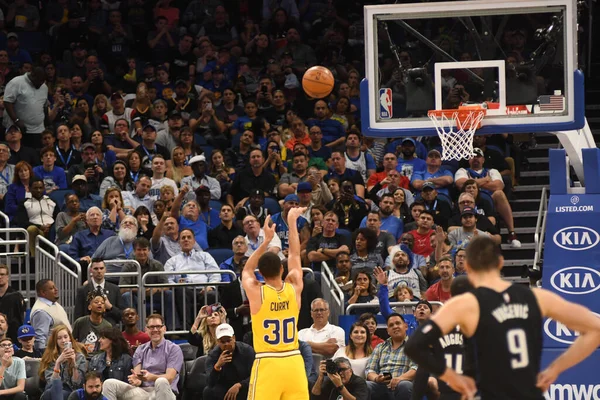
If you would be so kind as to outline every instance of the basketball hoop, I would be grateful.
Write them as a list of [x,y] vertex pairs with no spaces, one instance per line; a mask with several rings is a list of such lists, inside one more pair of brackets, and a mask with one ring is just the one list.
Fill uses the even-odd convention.
[[474,155],[473,150],[473,138],[475,131],[480,127],[482,119],[486,116],[486,109],[480,105],[461,106],[457,109],[435,110],[430,110],[428,114],[436,129],[440,138],[443,150],[442,155],[442,160],[446,161],[451,160],[471,159]]

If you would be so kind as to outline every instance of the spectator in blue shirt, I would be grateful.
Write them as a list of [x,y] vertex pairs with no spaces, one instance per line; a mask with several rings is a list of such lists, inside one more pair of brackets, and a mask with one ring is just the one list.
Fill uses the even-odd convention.
[[[282,247],[281,247],[283,254],[287,257],[289,245],[288,241],[289,229],[287,222],[287,218],[289,210],[299,206],[299,197],[295,194],[289,194],[284,198],[283,211],[273,215],[271,218],[276,227],[276,233],[279,237],[281,241]],[[297,223],[298,231],[300,232],[307,222],[303,217],[298,217]],[[301,241],[305,241],[309,238],[305,236],[303,239],[301,236]]]
[[427,166],[426,170],[422,172],[414,172],[411,181],[412,186],[418,191],[421,191],[425,182],[433,182],[438,193],[442,193],[450,197],[449,190],[454,181],[453,174],[449,171],[441,169],[441,153],[437,150],[432,150],[428,153],[426,162]]
[[50,194],[52,191],[60,189],[67,189],[65,170],[62,168],[55,166],[56,158],[57,160],[55,148],[49,146],[41,150],[42,165],[34,167],[33,169],[35,176],[44,182],[45,190],[46,194]]
[[[415,150],[416,143],[414,139],[410,138],[403,138],[400,147],[400,156],[398,157],[396,169],[410,180],[414,172],[421,172],[425,171],[427,167],[426,162],[422,159],[417,157]],[[396,154],[396,150],[394,149],[394,154]]]
[[[380,230],[385,231],[393,235],[397,243],[403,233],[404,229],[403,223],[401,219],[393,215],[394,205],[394,198],[392,194],[388,193],[382,195],[379,204],[379,213],[381,220],[381,225]],[[360,227],[362,228],[366,227],[367,217],[366,215],[361,222]]]
[[323,143],[328,147],[334,148],[343,144],[345,140],[345,131],[343,126],[340,122],[329,117],[329,110],[327,104],[324,100],[320,100],[315,103],[314,110],[315,118],[309,119],[306,123],[309,129],[313,126],[319,126],[323,134]]
[[75,175],[72,180],[71,187],[80,200],[80,210],[85,212],[92,207],[96,207],[100,208],[102,203],[102,198],[95,194],[89,194],[87,179],[84,175]]
[[87,266],[91,261],[92,256],[94,252],[105,240],[114,235],[114,231],[106,230],[101,230],[102,222],[102,211],[97,207],[90,207],[86,213],[86,222],[88,226],[88,229],[75,233],[71,243],[67,252],[69,256],[83,264],[87,269]]
[[204,250],[208,249],[208,225],[204,222],[200,216],[200,205],[194,200],[187,202],[180,211],[181,205],[183,200],[190,189],[187,185],[184,185],[175,199],[171,208],[171,216],[177,220],[180,232],[185,229],[191,229],[194,233],[196,241],[203,251]]

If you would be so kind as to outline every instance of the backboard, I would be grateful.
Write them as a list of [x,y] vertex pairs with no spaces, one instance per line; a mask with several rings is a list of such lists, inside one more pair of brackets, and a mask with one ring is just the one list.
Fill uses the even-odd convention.
[[466,1],[426,2],[365,6],[366,77],[361,84],[361,108],[362,130],[365,135],[379,137],[422,136],[438,134],[427,115],[428,110],[457,108],[464,103],[484,104],[488,111],[477,134],[538,132],[575,130],[584,127],[584,98],[583,75],[577,68],[577,9],[575,0],[478,0]]

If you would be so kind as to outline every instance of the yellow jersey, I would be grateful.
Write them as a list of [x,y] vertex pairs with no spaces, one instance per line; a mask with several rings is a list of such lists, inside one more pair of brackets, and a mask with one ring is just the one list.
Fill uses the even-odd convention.
[[261,296],[262,302],[259,310],[256,314],[252,315],[252,326],[254,349],[256,353],[286,352],[298,349],[298,334],[297,326],[299,311],[299,306],[296,299],[296,293],[294,287],[285,281],[281,290],[277,290],[271,286],[265,284],[261,286]]

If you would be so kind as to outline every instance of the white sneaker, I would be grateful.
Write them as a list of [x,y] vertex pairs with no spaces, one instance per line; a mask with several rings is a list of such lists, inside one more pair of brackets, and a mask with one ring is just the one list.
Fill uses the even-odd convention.
[[522,244],[521,243],[517,238],[516,234],[513,231],[509,236],[508,240],[512,248],[521,248]]

